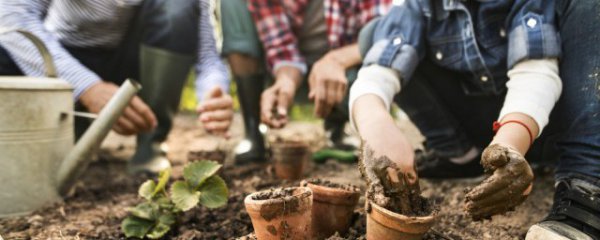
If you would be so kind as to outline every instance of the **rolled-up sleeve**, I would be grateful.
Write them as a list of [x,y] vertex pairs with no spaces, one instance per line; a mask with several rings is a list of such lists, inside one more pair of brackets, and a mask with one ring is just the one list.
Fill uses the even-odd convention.
[[417,0],[406,0],[403,4],[394,6],[387,15],[378,19],[376,25],[371,41],[372,45],[368,49],[363,61],[364,66],[375,64],[385,67],[391,68],[399,72],[401,79],[405,82],[409,80],[418,64],[425,54],[424,31],[424,18],[421,9]]
[[560,40],[556,26],[555,5],[554,0],[516,0],[509,15],[509,32],[508,36],[509,40],[508,57],[508,65],[509,69],[519,62],[524,60],[531,59],[559,58],[561,53]]
[[[90,87],[101,80],[99,76],[87,68],[72,56],[68,52],[51,33],[47,31],[43,24],[43,19],[51,0],[2,0],[0,3],[0,27],[8,29],[17,29],[26,31],[31,33],[38,37],[48,48],[56,65],[58,77],[67,81],[74,87],[74,98],[77,100],[82,93]],[[30,76],[44,76],[44,64],[40,54],[33,44],[24,37],[16,33],[7,33],[0,36],[0,43],[9,53],[13,59],[23,72]]]

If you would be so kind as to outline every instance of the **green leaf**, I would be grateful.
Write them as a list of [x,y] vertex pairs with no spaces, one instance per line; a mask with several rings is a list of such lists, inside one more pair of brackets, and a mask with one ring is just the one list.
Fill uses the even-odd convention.
[[154,201],[161,209],[172,210],[173,206],[174,208],[173,204],[170,199],[166,196],[163,196],[156,198]]
[[143,238],[150,230],[154,225],[154,222],[146,220],[131,216],[129,216],[123,220],[122,225],[121,223],[121,228],[126,237],[132,237]]
[[187,182],[181,181],[176,181],[171,187],[171,196],[172,200],[176,207],[182,210],[182,211],[186,211],[196,206],[199,202],[200,192],[194,190],[189,186]]
[[156,186],[154,191],[154,195],[164,190],[167,183],[168,183],[171,173],[171,168],[168,168],[160,172],[158,180],[158,184]]
[[168,225],[162,224],[160,223],[156,225],[146,236],[151,239],[158,239],[162,237],[170,230],[170,226]]
[[143,183],[140,187],[138,191],[139,196],[140,196],[150,201],[155,194],[156,184],[153,180],[147,180],[147,181]]
[[184,177],[188,183],[195,188],[203,184],[205,180],[214,175],[221,167],[221,165],[214,161],[203,160],[196,162],[190,164],[184,168]]
[[139,204],[134,208],[130,208],[129,211],[133,216],[143,219],[150,220],[155,220],[158,210],[158,206],[152,203],[148,202],[146,202]]
[[169,226],[174,224],[176,220],[175,216],[172,212],[166,211],[159,216],[158,221],[158,222],[162,224],[169,225]]
[[228,189],[225,182],[221,177],[217,176],[213,176],[208,178],[204,184],[200,186],[199,190],[201,194],[199,200],[202,205],[209,208],[217,208],[223,206],[227,203],[228,199]]

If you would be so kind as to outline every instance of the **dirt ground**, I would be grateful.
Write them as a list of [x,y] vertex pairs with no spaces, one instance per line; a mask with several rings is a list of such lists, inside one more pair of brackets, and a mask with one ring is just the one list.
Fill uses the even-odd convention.
[[[123,239],[124,235],[120,232],[120,222],[127,214],[126,209],[142,200],[136,195],[137,188],[146,178],[142,176],[132,177],[125,174],[126,161],[134,152],[134,139],[111,134],[104,143],[98,159],[91,165],[78,184],[74,195],[68,197],[62,202],[23,217],[0,220],[0,235],[6,239]],[[523,239],[528,227],[544,217],[552,202],[552,176],[548,173],[538,173],[534,185],[534,190],[526,202],[513,212],[481,222],[473,222],[463,213],[464,188],[473,186],[481,179],[430,181],[422,180],[423,193],[434,200],[441,210],[437,222],[426,238],[431,239]],[[227,206],[216,210],[196,208],[178,219],[179,225],[164,239],[231,239],[248,235],[252,232],[252,226],[249,218],[244,209],[243,200],[246,195],[255,191],[274,187],[298,185],[299,181],[289,182],[276,179],[269,164],[235,167],[231,165],[231,156],[228,156],[225,170],[221,173],[230,188],[230,198]],[[241,120],[237,116],[232,133],[232,138],[227,141],[207,135],[199,128],[193,116],[189,115],[181,115],[176,118],[175,127],[168,140],[170,151],[169,156],[173,161],[175,178],[180,177],[182,167],[187,161],[187,154],[189,150],[215,149],[231,149],[243,134]],[[306,172],[306,177],[316,177],[340,183],[352,183],[358,185],[364,191],[365,187],[355,164],[342,164],[330,160],[324,164],[310,164]],[[316,149],[323,145],[324,134],[319,123],[293,123],[287,129],[268,133],[269,138],[278,135],[295,136],[310,141],[312,146]],[[365,232],[364,197],[356,208],[354,223],[345,239],[358,239]],[[408,132],[416,146],[422,139],[408,121],[401,121],[399,125]]]

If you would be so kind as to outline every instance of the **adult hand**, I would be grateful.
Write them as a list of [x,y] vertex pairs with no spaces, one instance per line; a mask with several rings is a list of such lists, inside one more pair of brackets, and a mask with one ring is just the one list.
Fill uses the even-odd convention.
[[531,192],[534,175],[529,165],[526,160],[520,153],[513,149],[499,144],[494,144],[487,147],[483,152],[481,162],[484,168],[488,171],[493,171],[493,174],[472,190],[466,196],[466,202],[465,209],[475,220],[492,217],[491,216],[509,211],[523,202]]
[[276,79],[274,84],[263,92],[261,96],[261,121],[270,127],[275,128],[282,128],[288,123],[288,110],[293,101],[293,99],[301,78],[300,70],[290,67],[285,66],[280,68],[276,74]]
[[309,84],[310,88],[309,95],[309,99],[313,100],[315,104],[315,115],[319,117],[324,118],[328,116],[332,110],[334,106],[342,102],[346,94],[348,83],[345,72],[346,72],[346,67],[329,54],[327,54],[313,65],[312,69],[309,75]]
[[[157,125],[157,119],[152,111],[138,96],[134,96],[125,109],[122,115],[118,118],[117,122],[113,125],[113,130],[122,135],[131,135],[143,132],[147,132],[153,130]],[[87,109],[90,113],[99,113],[118,90],[118,86],[112,83],[106,82],[100,82],[91,87],[80,96],[80,101]]]
[[227,136],[227,132],[232,122],[233,116],[233,101],[230,95],[223,92],[221,88],[217,86],[210,90],[206,95],[196,110],[200,114],[199,119],[203,124],[203,126],[207,132],[218,135]]

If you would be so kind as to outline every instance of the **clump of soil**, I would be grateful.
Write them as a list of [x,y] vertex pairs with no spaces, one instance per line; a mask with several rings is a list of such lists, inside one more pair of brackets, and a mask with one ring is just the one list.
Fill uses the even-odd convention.
[[302,186],[307,186],[308,182],[309,183],[316,185],[340,189],[353,192],[360,192],[360,188],[354,185],[350,184],[341,184],[332,182],[328,180],[325,180],[317,178],[315,178],[304,181]]
[[293,195],[294,189],[292,188],[279,188],[277,189],[273,189],[266,191],[260,192],[252,196],[253,201],[254,200],[260,200],[277,199],[282,198],[289,197]]
[[386,156],[375,157],[373,151],[369,146],[365,144],[360,155],[359,168],[363,177],[367,182],[367,198],[374,203],[379,205],[391,211],[408,216],[428,216],[435,212],[430,201],[421,196],[421,190],[416,176],[412,176],[400,172],[395,164]]

